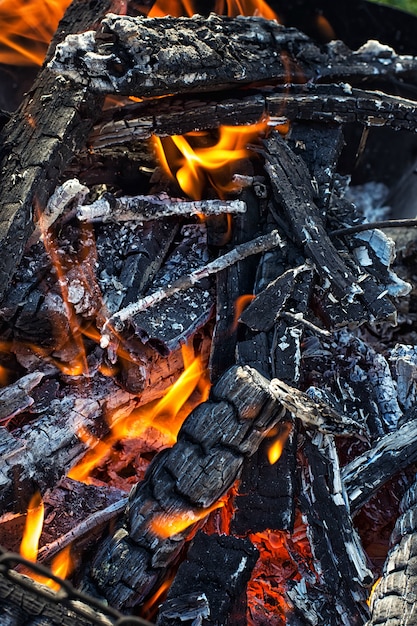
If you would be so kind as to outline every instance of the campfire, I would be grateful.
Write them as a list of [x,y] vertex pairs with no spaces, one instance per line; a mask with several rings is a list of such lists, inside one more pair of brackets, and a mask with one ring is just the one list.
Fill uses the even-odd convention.
[[417,117],[417,58],[404,40],[394,46],[398,23],[414,18],[360,1],[358,7],[392,16],[392,33],[365,31],[357,47],[339,38],[337,18],[328,7],[295,18],[290,8],[261,0],[217,0],[202,8],[191,0],[56,2],[47,1],[36,25],[25,20],[29,10],[4,3],[4,15],[15,15],[0,45],[4,74],[25,85],[26,95],[12,85],[1,116],[0,411],[2,446],[0,473],[0,624],[20,624],[294,625],[345,625],[411,623],[414,610],[415,468],[417,457],[416,239],[414,190]]

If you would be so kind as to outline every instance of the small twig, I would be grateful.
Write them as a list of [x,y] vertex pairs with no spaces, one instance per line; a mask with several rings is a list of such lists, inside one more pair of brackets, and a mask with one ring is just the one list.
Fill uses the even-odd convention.
[[38,562],[42,563],[50,559],[63,549],[69,545],[74,541],[82,537],[94,529],[99,525],[110,521],[126,508],[128,501],[127,496],[105,508],[94,513],[81,522],[76,526],[56,540],[42,547],[38,553]]
[[102,329],[102,338],[100,344],[102,348],[106,348],[110,342],[109,329],[113,328],[117,331],[121,331],[125,322],[130,319],[135,315],[151,307],[178,292],[186,290],[192,287],[201,280],[226,268],[244,259],[249,256],[262,253],[281,245],[281,239],[277,231],[275,230],[270,233],[259,237],[248,242],[238,245],[234,249],[202,267],[192,272],[188,275],[180,277],[171,284],[161,288],[136,302],[129,305],[112,316],[106,321]]
[[80,221],[122,222],[134,220],[142,222],[171,216],[194,215],[198,214],[209,215],[217,215],[225,213],[244,213],[246,209],[246,203],[240,200],[221,200],[217,199],[209,200],[189,201],[178,198],[171,198],[165,194],[116,197],[110,194],[106,195],[89,205],[78,206],[77,216]]
[[319,327],[312,322],[308,320],[304,317],[302,313],[293,313],[285,311],[285,312],[280,313],[280,317],[286,319],[291,322],[304,325],[307,328],[311,330],[315,333],[327,338],[332,336],[332,333],[331,333],[325,329]]
[[329,232],[329,235],[332,237],[348,235],[370,230],[388,228],[404,228],[417,227],[417,218],[408,219],[385,220],[369,223],[363,223],[352,226],[339,229]]

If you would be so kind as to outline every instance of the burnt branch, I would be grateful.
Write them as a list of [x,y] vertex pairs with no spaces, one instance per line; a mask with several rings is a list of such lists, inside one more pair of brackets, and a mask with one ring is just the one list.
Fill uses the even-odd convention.
[[102,339],[101,344],[104,348],[109,345],[111,338],[110,333],[114,327],[118,332],[122,329],[125,322],[140,312],[159,303],[169,297],[177,293],[191,288],[200,281],[252,255],[259,254],[265,251],[280,245],[280,238],[277,231],[273,231],[267,235],[263,235],[249,242],[241,244],[229,252],[219,257],[205,266],[191,272],[188,276],[184,276],[176,280],[170,285],[161,288],[155,292],[142,298],[137,302],[130,305],[116,313],[106,321],[102,329]]

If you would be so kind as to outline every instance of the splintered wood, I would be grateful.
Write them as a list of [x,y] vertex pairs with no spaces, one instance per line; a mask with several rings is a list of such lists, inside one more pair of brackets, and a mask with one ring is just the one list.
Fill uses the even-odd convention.
[[[127,15],[105,14],[116,3],[103,3],[100,11],[79,1],[72,3],[31,91],[1,133],[0,301],[0,504],[0,543],[17,552],[30,496],[40,490],[47,511],[37,560],[47,563],[71,543],[75,564],[74,584],[94,598],[94,608],[76,616],[77,597],[61,607],[46,594],[35,618],[37,583],[30,583],[22,602],[22,573],[0,571],[0,623],[10,625],[113,623],[122,613],[138,625],[149,617],[159,625],[383,625],[414,623],[415,550],[417,488],[410,468],[417,460],[416,240],[411,231],[397,259],[393,240],[368,223],[350,180],[381,181],[393,169],[389,185],[412,167],[417,144],[416,59],[372,40],[354,52],[339,40],[321,46],[299,31],[259,17],[145,18],[126,2]],[[239,159],[229,163],[220,128],[255,125],[262,120]],[[406,144],[384,164],[378,156],[398,130]],[[180,186],[189,162],[188,176],[202,191],[190,197]],[[150,137],[173,139],[158,160]],[[391,504],[372,520],[376,497]],[[376,558],[369,546],[391,533]],[[203,157],[218,148],[220,154],[214,166]],[[113,614],[101,613],[95,603],[103,600]],[[221,169],[221,193],[214,183]],[[375,206],[370,192],[361,199]]]

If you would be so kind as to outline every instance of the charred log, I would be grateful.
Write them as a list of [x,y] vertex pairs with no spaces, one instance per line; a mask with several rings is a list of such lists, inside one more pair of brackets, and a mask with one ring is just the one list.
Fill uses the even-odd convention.
[[[175,93],[222,89],[235,85],[264,81],[295,82],[307,82],[313,80],[332,82],[363,80],[379,77],[399,76],[412,81],[416,77],[417,63],[413,57],[396,55],[393,49],[370,41],[354,53],[341,42],[333,42],[322,50],[299,31],[262,18],[228,18],[212,14],[207,19],[197,15],[191,18],[138,18],[110,16],[104,19],[97,34],[91,31],[79,36],[72,36],[60,46],[50,64],[51,70],[61,72],[82,84],[91,81],[92,88],[100,92],[148,97]],[[182,31],[182,39],[177,36],[178,29]]]

